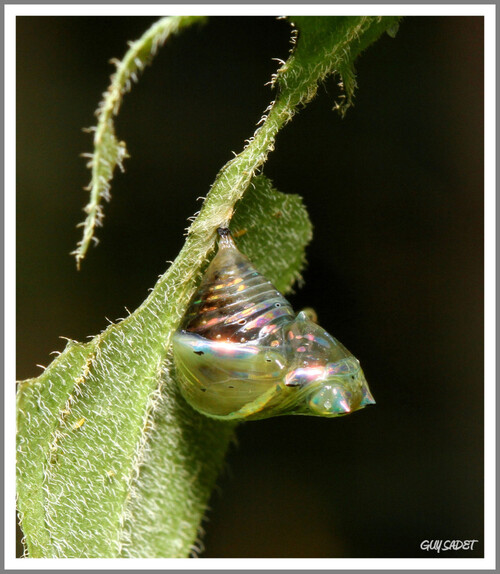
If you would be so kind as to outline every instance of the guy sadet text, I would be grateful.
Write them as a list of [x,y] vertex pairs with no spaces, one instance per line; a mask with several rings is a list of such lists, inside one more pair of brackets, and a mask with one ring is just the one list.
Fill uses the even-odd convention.
[[478,542],[478,540],[475,539],[471,540],[423,540],[420,545],[421,550],[434,551],[438,553],[447,551],[452,550],[456,551],[459,550],[474,550],[474,544]]

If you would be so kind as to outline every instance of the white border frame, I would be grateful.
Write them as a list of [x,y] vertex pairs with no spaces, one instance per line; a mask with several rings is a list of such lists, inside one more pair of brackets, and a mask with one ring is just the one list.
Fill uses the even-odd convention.
[[[495,336],[496,252],[495,238],[496,224],[496,174],[495,170],[496,156],[495,140],[496,132],[496,56],[495,51],[496,29],[496,6],[491,4],[459,5],[368,5],[321,5],[317,4],[297,5],[273,4],[257,5],[178,5],[174,4],[116,5],[5,5],[4,37],[5,63],[5,299],[5,479],[5,569],[57,570],[90,569],[149,570],[164,569],[187,570],[267,569],[304,570],[445,570],[482,570],[496,568],[495,491],[496,480],[495,457],[495,410],[496,340]],[[207,558],[198,560],[184,559],[15,559],[15,532],[13,526],[15,507],[15,413],[12,407],[15,402],[15,202],[16,177],[15,170],[15,108],[16,84],[15,80],[16,28],[16,15],[55,16],[112,15],[116,16],[177,15],[201,14],[206,15],[278,15],[286,13],[317,15],[335,15],[470,16],[485,16],[485,288],[485,509],[484,558],[346,559],[223,559]]]

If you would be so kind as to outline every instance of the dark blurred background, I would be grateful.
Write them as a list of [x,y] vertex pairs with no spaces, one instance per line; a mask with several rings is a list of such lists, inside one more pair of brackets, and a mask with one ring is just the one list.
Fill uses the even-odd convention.
[[[483,555],[483,19],[479,17],[407,17],[394,40],[385,35],[357,61],[358,85],[354,106],[343,120],[332,109],[339,92],[336,79],[327,81],[315,100],[283,130],[264,170],[281,192],[302,194],[315,227],[303,288],[290,298],[296,309],[312,305],[322,324],[360,359],[378,404],[347,418],[328,420],[305,417],[283,417],[241,425],[205,524],[205,557],[436,557],[419,549],[422,539],[479,539],[474,551],[452,553],[454,557]],[[79,273],[70,254],[79,238],[89,174],[79,153],[91,151],[91,136],[80,129],[95,124],[93,112],[113,70],[108,60],[124,55],[127,41],[135,39],[156,19],[148,17],[17,17],[17,378],[36,377],[51,360],[50,352],[65,347],[60,335],[83,341],[105,328],[107,323],[136,308],[181,248],[187,217],[197,211],[217,173],[250,136],[274,93],[265,84],[278,66],[273,57],[286,59],[289,48],[289,24],[270,17],[213,17],[206,26],[192,28],[166,45],[125,100],[117,125],[118,137],[126,140],[131,158],[126,161],[126,174],[115,177],[98,248],[92,248]]]

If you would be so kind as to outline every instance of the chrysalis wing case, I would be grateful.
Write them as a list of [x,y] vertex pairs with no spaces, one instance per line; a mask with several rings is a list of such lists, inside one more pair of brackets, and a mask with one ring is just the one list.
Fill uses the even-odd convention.
[[358,361],[344,346],[302,312],[295,315],[289,303],[237,248],[228,230],[224,228],[219,230],[220,238],[218,252],[208,267],[200,285],[174,338],[173,348],[175,365],[183,396],[193,408],[208,416],[223,420],[260,419],[278,415],[297,414],[333,417],[353,412],[375,402],[371,394]]

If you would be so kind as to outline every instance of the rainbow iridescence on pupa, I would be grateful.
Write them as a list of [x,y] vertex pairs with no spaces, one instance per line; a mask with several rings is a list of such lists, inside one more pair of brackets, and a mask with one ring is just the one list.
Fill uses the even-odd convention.
[[237,248],[228,230],[221,229],[218,252],[210,264],[178,330],[174,336],[173,348],[176,370],[183,396],[192,407],[208,416],[226,420],[249,419],[260,419],[279,415],[296,414],[332,417],[348,414],[374,402],[358,360],[339,342],[302,312],[295,314],[287,300],[250,262]]

